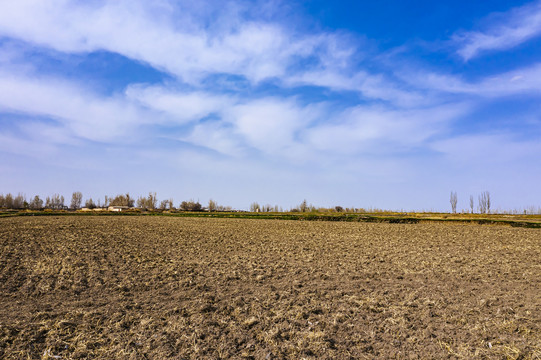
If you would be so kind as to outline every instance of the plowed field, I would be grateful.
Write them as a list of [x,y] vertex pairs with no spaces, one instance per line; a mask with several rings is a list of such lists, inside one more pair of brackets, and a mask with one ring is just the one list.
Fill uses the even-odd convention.
[[215,359],[219,358],[288,359],[442,358],[541,359],[541,230],[495,226],[432,224],[390,224],[125,216],[104,217],[33,217],[0,218],[0,359]]

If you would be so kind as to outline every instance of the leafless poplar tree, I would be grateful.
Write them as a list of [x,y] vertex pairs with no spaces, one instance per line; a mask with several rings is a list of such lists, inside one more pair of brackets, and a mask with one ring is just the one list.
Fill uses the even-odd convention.
[[89,209],[92,209],[96,208],[96,205],[92,199],[93,198],[90,198],[85,201],[85,207]]
[[156,194],[156,192],[152,193],[153,192],[149,192],[149,195],[147,201],[148,208],[152,209],[156,209],[158,200]]
[[208,205],[208,211],[210,212],[217,211],[218,205],[214,200],[210,199]]
[[167,200],[162,200],[160,203],[159,209],[163,211],[163,210],[167,210],[167,208],[169,201]]
[[455,213],[456,213],[457,203],[457,193],[452,191],[451,190],[450,197],[450,203],[452,208],[452,212]]
[[474,212],[474,199],[473,195],[470,195],[470,208],[472,215]]
[[144,209],[148,209],[153,210],[157,208],[158,204],[158,200],[155,191],[154,193],[150,192],[147,198],[141,197],[138,198],[137,203],[137,207]]
[[257,202],[253,202],[250,206],[250,211],[253,212],[259,212],[261,211],[261,207],[260,206]]
[[52,198],[51,196],[46,198],[45,208],[47,208],[55,210],[63,209],[64,207],[64,197],[58,194],[53,194]]
[[37,194],[29,204],[29,208],[33,210],[39,210],[43,208],[43,201]]
[[142,208],[142,209],[146,208],[146,198],[139,196],[137,200],[136,205],[138,208]]
[[18,194],[13,200],[13,208],[16,209],[22,209],[25,207],[25,203],[26,203],[25,197],[22,193],[18,193]]
[[80,208],[82,203],[82,199],[83,197],[82,193],[77,191],[72,194],[71,202],[70,207],[71,209],[76,210]]
[[4,200],[4,207],[8,209],[12,209],[14,205],[13,197],[11,193],[9,193],[5,195]]
[[491,201],[490,197],[490,193],[487,191],[483,191],[479,196],[479,209],[480,213],[490,213]]

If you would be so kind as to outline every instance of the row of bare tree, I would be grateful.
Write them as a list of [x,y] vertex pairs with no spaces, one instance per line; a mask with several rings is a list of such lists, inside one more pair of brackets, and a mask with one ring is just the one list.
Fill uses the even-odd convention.
[[[57,194],[51,196],[47,196],[44,201],[37,194],[28,202],[24,194],[20,193],[14,197],[11,193],[4,195],[0,193],[0,208],[7,209],[21,209],[40,210],[44,209],[61,210],[65,210],[69,209],[76,210],[83,208],[93,209],[98,208],[105,208],[111,206],[118,206],[130,208],[136,207],[141,209],[150,210],[176,210],[173,203],[173,199],[165,199],[158,203],[158,199],[155,192],[150,192],[146,197],[140,196],[136,199],[128,193],[124,194],[120,194],[112,197],[105,196],[103,203],[99,198],[96,202],[91,198],[86,199],[83,204],[83,194],[78,191],[72,193],[70,205],[66,205],[64,196]],[[231,211],[232,207],[219,205],[216,201],[210,199],[207,209],[198,201],[190,200],[180,202],[178,209],[185,211]]]
[[[341,206],[337,206],[330,208],[321,207],[317,207],[311,204],[308,204],[307,200],[303,200],[300,204],[291,208],[288,212],[338,212],[361,213],[368,211],[362,208],[345,208]],[[276,205],[272,205],[268,204],[264,205],[260,205],[257,201],[250,204],[250,212],[284,212],[283,207]]]
[[45,202],[37,195],[29,201],[27,201],[26,197],[21,193],[15,196],[9,193],[5,195],[0,194],[0,208],[11,209],[28,209],[37,210],[45,208],[54,209],[65,209],[64,201],[64,197],[58,194],[54,194],[54,195],[50,197],[46,197]]
[[[57,194],[47,197],[43,201],[37,194],[29,202],[21,192],[15,196],[9,193],[5,195],[0,194],[0,208],[9,209],[29,209],[33,210],[48,209],[58,210],[67,209],[77,210],[83,207],[83,194],[77,191],[72,194],[70,205],[66,206],[64,196]],[[124,194],[120,194],[113,197],[105,196],[103,204],[100,199],[96,202],[91,198],[86,199],[84,203],[84,207],[89,209],[106,207],[111,206],[120,206],[130,208],[137,206],[137,208],[148,210],[175,210],[173,199],[165,199],[158,203],[158,199],[155,192],[150,192],[146,197],[140,196],[136,199],[128,193]],[[178,209],[184,211],[231,211],[232,207],[218,205],[218,203],[211,199],[206,208],[197,201],[192,200],[180,202]],[[317,208],[303,200],[298,206],[289,210],[293,212],[333,211],[340,212],[363,212],[365,209],[347,208],[345,209],[340,206],[330,209]],[[477,209],[479,213],[490,213],[492,203],[490,194],[487,190],[478,195],[478,200]],[[283,212],[283,208],[277,205],[261,205],[254,201],[250,206],[250,212]],[[451,208],[453,213],[457,212],[458,197],[456,192],[452,191],[450,194],[450,200]],[[473,195],[470,195],[469,200],[471,214],[475,212],[475,204]]]
[[[477,208],[479,213],[484,214],[490,213],[492,203],[490,194],[487,190],[478,195],[478,204]],[[451,190],[450,197],[450,201],[452,212],[455,213],[457,212],[457,208],[458,198],[457,193]],[[474,198],[471,194],[469,198],[470,212],[474,214],[475,205]]]

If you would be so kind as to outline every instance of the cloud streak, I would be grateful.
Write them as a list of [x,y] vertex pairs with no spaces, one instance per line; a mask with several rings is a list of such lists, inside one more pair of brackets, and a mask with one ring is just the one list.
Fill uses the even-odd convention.
[[133,125],[146,123],[149,117],[143,110],[119,98],[104,98],[92,93],[76,84],[50,77],[30,77],[23,75],[16,75],[0,72],[0,111],[20,113],[42,117],[48,117],[63,124],[74,136],[93,141],[117,141],[128,134]]
[[310,35],[297,35],[289,33],[280,25],[258,21],[225,21],[221,18],[216,21],[223,24],[217,32],[189,20],[190,7],[179,8],[183,17],[176,19],[171,16],[179,12],[167,12],[169,7],[159,8],[145,2],[131,1],[76,3],[63,0],[44,2],[33,0],[22,0],[16,3],[5,4],[0,15],[0,33],[38,45],[69,53],[89,52],[103,50],[118,53],[130,58],[145,62],[156,68],[174,75],[186,82],[196,84],[209,74],[224,73],[241,75],[255,83],[268,79],[285,76],[293,62],[301,58],[311,58],[324,65],[342,63],[351,51],[341,40],[330,34]]
[[526,94],[537,95],[541,94],[541,63],[536,63],[532,65],[510,71],[499,73],[489,77],[485,77],[477,81],[466,81],[459,76],[447,74],[422,71],[401,74],[402,79],[406,81],[416,88],[428,91],[436,91],[451,94],[474,95],[483,98],[499,98]]
[[470,31],[458,32],[453,36],[453,40],[459,47],[457,53],[466,61],[470,60],[481,55],[482,53],[490,51],[500,51],[510,49],[541,35],[541,1],[534,2],[511,10],[497,16],[493,16],[494,20],[488,19],[492,24],[482,31]]

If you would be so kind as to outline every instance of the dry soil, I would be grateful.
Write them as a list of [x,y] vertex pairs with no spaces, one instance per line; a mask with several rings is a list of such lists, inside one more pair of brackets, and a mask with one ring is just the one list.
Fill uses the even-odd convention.
[[0,219],[0,359],[208,359],[365,359],[382,358],[541,359],[541,230],[495,226],[432,224],[392,224],[122,216],[19,217]]

